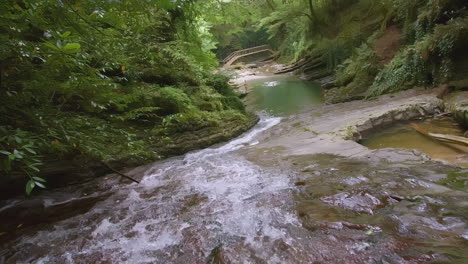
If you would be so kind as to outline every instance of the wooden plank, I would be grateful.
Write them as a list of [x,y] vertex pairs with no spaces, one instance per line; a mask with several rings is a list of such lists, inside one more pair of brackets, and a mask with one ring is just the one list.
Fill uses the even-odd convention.
[[246,52],[248,53],[253,51],[255,50],[269,48],[269,46],[267,45],[260,45],[262,46],[258,46],[245,49],[241,50],[235,51],[228,56],[222,61],[225,62],[229,61],[232,57],[240,55],[242,55]]
[[270,49],[264,49],[262,50],[256,51],[241,55],[236,56],[234,57],[225,64],[224,66],[228,66],[230,65],[238,59],[242,57],[243,57],[259,53],[268,51],[272,53],[275,53]]

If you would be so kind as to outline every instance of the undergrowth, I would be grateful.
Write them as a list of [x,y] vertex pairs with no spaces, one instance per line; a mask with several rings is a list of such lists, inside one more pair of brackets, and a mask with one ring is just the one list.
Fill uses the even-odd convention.
[[35,186],[44,187],[45,181],[39,175],[55,160],[72,160],[78,157],[83,160],[112,163],[117,166],[134,165],[161,158],[165,155],[164,147],[181,133],[209,127],[223,129],[232,121],[238,126],[247,119],[244,107],[237,95],[227,83],[228,78],[210,73],[218,64],[212,51],[214,47],[213,38],[209,31],[209,25],[200,20],[202,6],[188,1],[91,1],[85,0],[71,1],[48,1],[33,0],[0,3],[0,186],[7,188],[6,183],[12,181],[27,182],[26,190],[29,194]]

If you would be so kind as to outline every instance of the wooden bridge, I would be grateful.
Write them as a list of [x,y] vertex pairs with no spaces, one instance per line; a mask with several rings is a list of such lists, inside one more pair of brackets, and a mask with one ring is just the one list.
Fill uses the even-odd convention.
[[243,57],[264,52],[269,52],[273,54],[274,54],[274,51],[267,45],[260,45],[262,46],[258,46],[246,49],[236,51],[232,53],[223,60],[224,64],[224,66],[228,66],[230,65],[240,58]]

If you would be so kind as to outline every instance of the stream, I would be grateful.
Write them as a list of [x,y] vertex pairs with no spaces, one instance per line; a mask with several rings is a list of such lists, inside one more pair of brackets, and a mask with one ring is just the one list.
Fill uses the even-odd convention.
[[[229,142],[162,161],[140,168],[142,176],[141,183],[121,184],[114,178],[104,178],[69,189],[55,190],[35,196],[25,202],[37,204],[40,212],[56,209],[60,213],[51,213],[49,218],[32,220],[23,226],[11,225],[17,235],[0,242],[0,263],[338,263],[424,263],[432,261],[467,263],[468,258],[467,193],[463,186],[440,183],[451,166],[422,161],[393,163],[370,158],[361,159],[324,154],[283,156],[279,154],[281,149],[259,147],[262,141],[273,139],[284,118],[294,119],[294,112],[309,103],[321,104],[316,86],[295,80],[285,80],[295,83],[299,95],[281,88],[284,80],[276,78],[257,80],[258,87],[252,97],[245,99],[258,102],[260,121],[254,128]],[[10,201],[0,204],[0,212],[20,208],[23,201]],[[459,175],[455,173],[452,178],[457,181]]]
[[253,111],[266,111],[276,116],[284,116],[293,114],[315,105],[320,105],[322,102],[321,89],[318,84],[303,81],[294,76],[286,75],[277,75],[273,76],[270,76],[266,79],[251,80],[248,84],[254,90],[246,97],[246,104],[251,107]]

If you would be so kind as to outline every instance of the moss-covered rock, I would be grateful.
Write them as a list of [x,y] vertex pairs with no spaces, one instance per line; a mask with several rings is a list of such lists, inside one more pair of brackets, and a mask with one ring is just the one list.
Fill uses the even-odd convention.
[[244,115],[233,113],[227,116],[227,119],[220,119],[216,120],[216,118],[210,117],[211,120],[204,121],[193,125],[193,131],[187,131],[179,133],[171,137],[171,140],[157,145],[159,152],[166,156],[179,155],[189,151],[202,148],[228,140],[241,134],[255,125],[258,121],[258,117],[252,114]]
[[453,113],[455,118],[460,124],[466,128],[468,128],[468,91],[461,91],[451,94],[445,101],[445,106],[447,110]]

